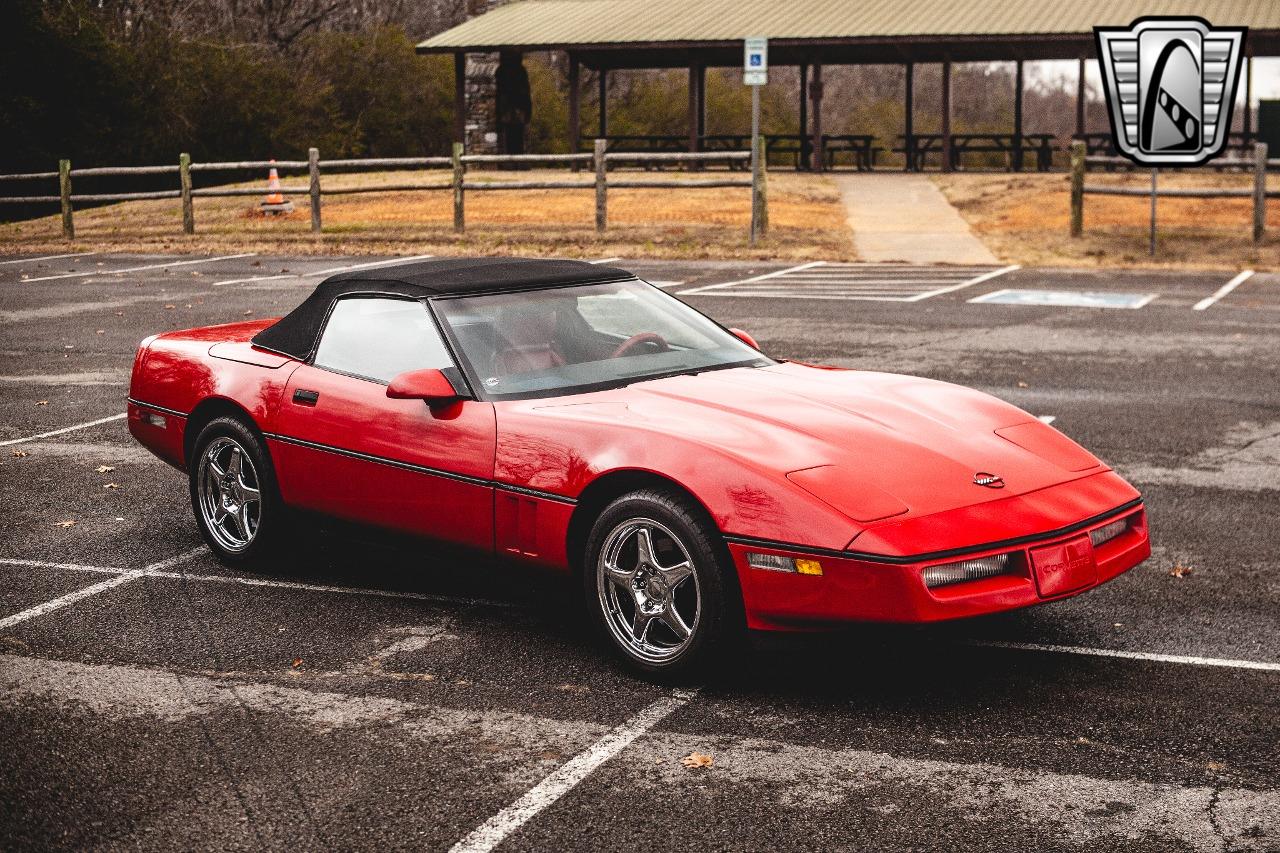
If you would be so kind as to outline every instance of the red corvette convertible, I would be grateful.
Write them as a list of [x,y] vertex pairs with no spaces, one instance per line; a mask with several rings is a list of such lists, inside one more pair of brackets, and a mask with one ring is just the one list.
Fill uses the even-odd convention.
[[1125,572],[1150,555],[1146,516],[1137,491],[1087,451],[1030,415],[993,397],[951,384],[900,375],[824,368],[767,358],[745,332],[727,329],[624,270],[572,261],[485,259],[420,262],[333,276],[286,317],[168,333],[143,341],[133,367],[128,421],[132,435],[158,456],[188,473],[194,516],[211,550],[226,563],[260,562],[285,543],[293,511],[308,511],[416,534],[578,574],[600,633],[635,667],[651,672],[687,671],[726,647],[745,629],[805,630],[859,620],[921,622],[991,613],[1071,596]]

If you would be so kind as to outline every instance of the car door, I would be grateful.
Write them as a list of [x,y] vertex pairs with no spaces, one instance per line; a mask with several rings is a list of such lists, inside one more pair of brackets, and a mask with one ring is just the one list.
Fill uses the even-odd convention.
[[338,300],[329,314],[313,359],[293,372],[269,437],[285,503],[346,519],[407,531],[476,547],[492,548],[495,414],[491,403],[466,399],[442,405],[386,397],[387,385],[394,376],[412,370],[439,368],[463,381],[427,307],[422,301],[397,297],[358,295]]

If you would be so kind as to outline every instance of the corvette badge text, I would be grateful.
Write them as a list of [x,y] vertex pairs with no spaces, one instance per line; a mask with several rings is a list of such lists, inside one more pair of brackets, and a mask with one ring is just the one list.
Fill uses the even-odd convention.
[[1247,29],[1243,27],[1213,27],[1202,18],[1142,17],[1128,27],[1094,27],[1115,148],[1136,163],[1152,167],[1201,165],[1220,154],[1228,138]]

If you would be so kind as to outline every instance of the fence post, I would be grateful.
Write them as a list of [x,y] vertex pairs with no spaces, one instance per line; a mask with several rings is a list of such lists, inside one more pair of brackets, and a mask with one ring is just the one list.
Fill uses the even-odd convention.
[[1149,253],[1151,257],[1155,257],[1156,253],[1157,237],[1157,200],[1158,196],[1157,185],[1158,168],[1151,168],[1151,175],[1150,198],[1150,220]]
[[61,159],[59,163],[59,177],[61,208],[62,228],[64,237],[69,240],[74,239],[73,210],[71,200],[72,189],[70,172],[72,167],[69,159]]
[[321,189],[319,159],[319,153],[318,148],[310,147],[308,153],[309,190],[310,206],[311,230],[313,234],[320,234],[322,230]]
[[594,162],[596,174],[596,231],[602,233],[606,230],[607,223],[607,166],[605,156],[607,141],[603,139],[596,139],[594,143]]
[[1256,244],[1262,241],[1266,226],[1266,176],[1268,152],[1268,147],[1266,143],[1254,143],[1254,158],[1255,162],[1253,196],[1254,207],[1253,228],[1253,240]]
[[183,233],[190,235],[195,232],[192,192],[192,186],[190,170],[191,160],[189,153],[181,153],[179,159],[179,167],[183,225]]
[[759,236],[767,236],[769,228],[767,181],[767,166],[766,148],[764,136],[762,134],[757,141],[759,148],[758,155],[759,163],[758,186],[753,189],[759,207],[758,214]]
[[1086,147],[1085,142],[1077,140],[1071,143],[1070,151],[1071,165],[1070,203],[1071,207],[1070,216],[1070,237],[1082,237]]
[[452,148],[452,157],[453,219],[455,232],[462,233],[465,229],[464,190],[463,186],[465,173],[462,161],[464,147],[462,142],[454,142]]

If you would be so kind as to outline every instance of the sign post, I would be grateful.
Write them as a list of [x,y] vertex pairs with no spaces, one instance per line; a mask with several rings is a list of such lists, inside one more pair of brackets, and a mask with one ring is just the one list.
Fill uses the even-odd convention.
[[744,84],[752,87],[752,127],[751,132],[752,200],[750,238],[750,245],[755,246],[761,225],[761,217],[759,192],[761,165],[760,159],[763,155],[763,147],[760,143],[760,87],[768,83],[768,46],[767,39],[763,37],[750,37],[745,40],[743,76]]

